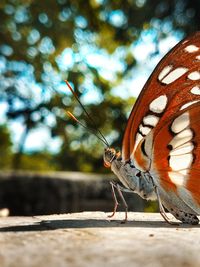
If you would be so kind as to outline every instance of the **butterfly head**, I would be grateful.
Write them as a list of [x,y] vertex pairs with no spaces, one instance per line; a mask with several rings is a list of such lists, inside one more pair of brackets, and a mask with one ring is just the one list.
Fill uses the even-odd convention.
[[121,154],[120,152],[115,150],[114,148],[108,148],[110,147],[106,148],[105,147],[104,154],[104,165],[106,168],[110,168],[112,163],[115,159],[119,159]]

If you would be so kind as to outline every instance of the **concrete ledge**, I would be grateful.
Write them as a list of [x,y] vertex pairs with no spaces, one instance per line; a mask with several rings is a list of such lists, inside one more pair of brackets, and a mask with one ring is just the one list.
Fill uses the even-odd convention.
[[[58,214],[76,212],[101,210],[106,212],[112,210],[114,205],[111,192],[111,188],[109,182],[114,179],[114,176],[99,174],[89,174],[77,172],[58,172],[42,173],[23,171],[14,172],[10,171],[6,172],[0,172],[0,209],[8,209],[11,216],[26,216]],[[137,194],[131,194],[129,193],[125,195],[130,211],[144,211],[144,207],[149,204],[140,198]],[[119,210],[123,211],[124,209],[123,205],[119,206]]]
[[131,266],[166,267],[172,266],[181,267],[183,266],[200,267],[200,226],[188,226],[184,225],[176,226],[172,226],[165,223],[159,213],[128,213],[129,221],[125,224],[119,223],[124,217],[124,213],[117,213],[113,221],[107,221],[107,214],[103,212],[84,212],[80,213],[45,216],[23,217],[10,217],[0,218],[0,266],[3,267],[58,267],[70,266],[79,267],[92,266],[103,267]]

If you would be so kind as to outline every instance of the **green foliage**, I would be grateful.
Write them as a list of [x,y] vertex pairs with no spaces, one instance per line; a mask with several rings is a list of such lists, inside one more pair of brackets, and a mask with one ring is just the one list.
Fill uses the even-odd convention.
[[0,141],[1,139],[0,146],[0,169],[6,169],[10,168],[12,159],[12,149],[11,151],[12,145],[10,135],[10,134],[6,125],[0,125]]
[[38,152],[35,153],[27,154],[23,154],[20,161],[20,169],[24,170],[28,170],[47,171],[54,171],[58,169],[58,168],[55,163],[54,156],[47,152],[36,153]]
[[145,206],[144,211],[147,212],[159,212],[159,208],[158,203],[157,201],[148,201]]
[[[156,42],[168,35],[174,30],[179,30],[183,32],[190,32],[198,29],[198,17],[200,10],[200,2],[196,0],[189,1],[181,0],[177,1],[159,0],[152,1],[148,0],[131,0],[127,1],[121,0],[116,1],[82,0],[73,1],[69,0],[42,1],[36,0],[2,0],[0,4],[0,61],[1,65],[0,70],[1,83],[0,100],[7,103],[8,108],[6,112],[7,119],[11,121],[19,120],[26,126],[20,141],[17,152],[12,159],[14,168],[28,168],[49,169],[54,168],[62,170],[103,171],[102,162],[102,155],[103,147],[97,139],[74,122],[66,117],[66,110],[73,112],[86,126],[91,127],[91,123],[81,110],[73,97],[64,91],[59,90],[62,81],[67,78],[74,86],[76,93],[85,104],[86,108],[94,119],[97,127],[102,130],[111,145],[120,148],[127,117],[135,100],[131,99],[122,99],[113,95],[112,89],[120,86],[124,80],[129,79],[137,62],[131,50],[132,44],[137,41],[143,31],[150,31]],[[60,137],[63,142],[61,150],[55,157],[56,166],[51,164],[51,155],[25,155],[24,146],[27,137],[31,129],[35,129],[43,124],[47,126],[53,137]],[[122,68],[109,70],[112,74],[112,80],[102,73],[104,67],[88,60],[88,55],[93,54],[114,58],[121,63]],[[4,168],[10,164],[11,158],[9,140],[5,144],[1,138],[0,145],[6,151],[8,159],[1,163],[0,167]],[[64,62],[60,63],[60,55],[66,52],[67,47],[69,53]],[[55,122],[49,123],[49,116]],[[95,91],[99,97],[92,96]],[[86,99],[89,95],[90,101]]]

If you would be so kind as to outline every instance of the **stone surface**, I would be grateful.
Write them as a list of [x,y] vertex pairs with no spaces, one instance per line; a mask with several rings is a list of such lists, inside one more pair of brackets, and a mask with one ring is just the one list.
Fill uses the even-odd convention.
[[119,223],[124,217],[124,213],[117,213],[112,221],[107,220],[107,214],[103,212],[85,212],[81,213],[77,213],[58,215],[26,217],[6,217],[0,218],[0,267],[63,267],[61,266],[77,267],[95,266],[100,267],[136,266],[161,267],[169,266],[184,267],[200,267],[200,229],[199,225],[193,226],[181,225],[177,226],[169,225],[163,220],[160,214],[146,213],[128,213],[129,221],[125,224]]

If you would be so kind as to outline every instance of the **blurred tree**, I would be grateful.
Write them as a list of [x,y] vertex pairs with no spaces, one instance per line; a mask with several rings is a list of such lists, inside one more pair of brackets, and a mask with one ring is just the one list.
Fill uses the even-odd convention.
[[[157,0],[153,1],[147,0],[110,1],[106,0],[46,0],[42,1],[36,0],[2,0],[0,4],[0,87],[0,100],[8,103],[7,118],[11,120],[20,120],[26,126],[18,148],[18,152],[14,158],[13,165],[15,169],[21,167],[20,160],[24,150],[24,146],[27,136],[32,129],[45,124],[54,136],[60,136],[64,142],[57,159],[61,169],[87,170],[91,171],[99,170],[99,157],[102,153],[102,147],[97,139],[92,136],[75,123],[68,120],[65,115],[65,110],[70,108],[77,117],[82,119],[87,126],[91,126],[89,120],[85,117],[74,99],[61,90],[63,87],[62,80],[67,79],[72,82],[78,95],[95,119],[97,127],[101,129],[112,145],[120,146],[123,130],[125,126],[128,111],[133,104],[133,99],[122,99],[113,95],[112,88],[120,85],[126,79],[130,77],[136,62],[130,47],[140,36],[143,31],[151,30],[155,43],[155,53],[159,49],[156,45],[161,38],[166,38],[174,29],[183,32],[190,32],[199,28],[200,1],[196,0]],[[108,78],[97,63],[100,58],[88,58],[91,54],[107,56],[111,55],[120,63],[120,67],[109,71],[112,78]],[[53,123],[48,120],[50,115],[53,119]]]
[[0,125],[0,141],[1,139],[0,146],[0,169],[9,169],[11,165],[12,155],[12,145],[10,135],[8,129],[6,125]]
[[48,170],[49,171],[53,171],[58,170],[58,167],[55,162],[53,155],[48,152],[42,151],[44,152],[36,152],[28,153],[21,155],[21,169],[26,170],[44,171]]

